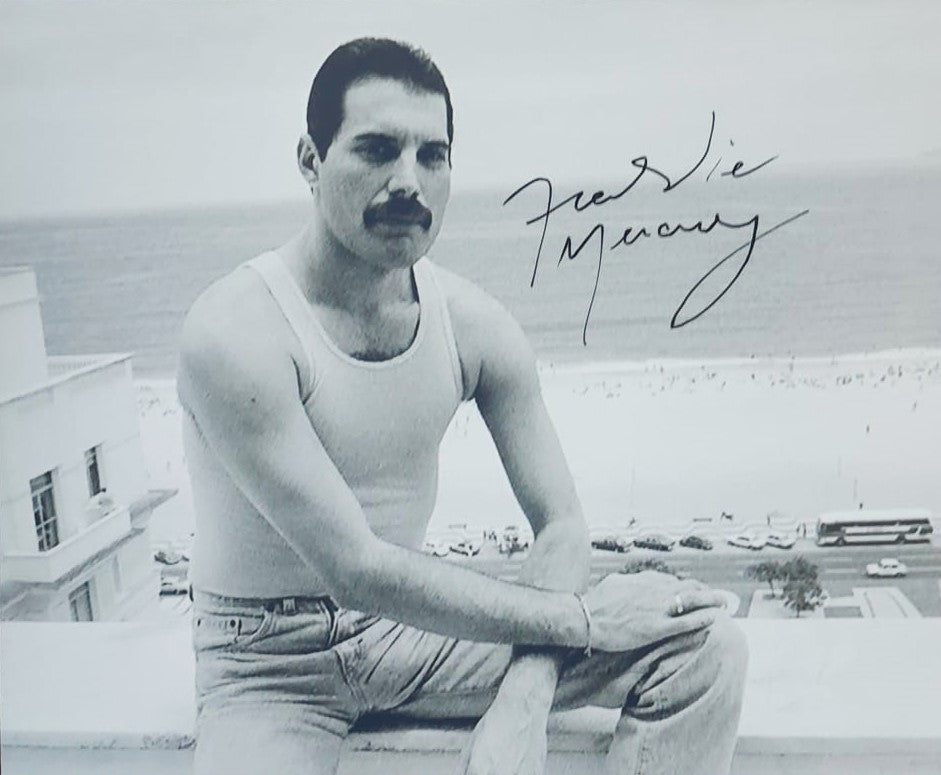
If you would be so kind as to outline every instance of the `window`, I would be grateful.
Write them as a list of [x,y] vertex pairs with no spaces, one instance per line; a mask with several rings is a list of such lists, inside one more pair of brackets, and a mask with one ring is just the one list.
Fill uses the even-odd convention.
[[69,595],[69,602],[72,620],[77,622],[88,621],[94,621],[91,599],[90,587],[88,581],[74,589]]
[[58,545],[59,541],[53,486],[53,479],[52,472],[48,471],[40,476],[30,480],[30,486],[35,524],[39,551],[46,551]]
[[100,447],[96,446],[89,449],[84,453],[85,466],[89,497],[93,496],[102,491],[100,473],[98,460],[99,456]]

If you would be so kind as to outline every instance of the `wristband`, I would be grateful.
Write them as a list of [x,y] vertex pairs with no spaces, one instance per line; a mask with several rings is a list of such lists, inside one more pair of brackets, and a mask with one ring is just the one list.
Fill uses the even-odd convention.
[[587,643],[584,649],[584,656],[587,658],[591,657],[592,651],[592,622],[590,612],[581,594],[576,592],[574,594],[583,612],[586,623],[587,635]]

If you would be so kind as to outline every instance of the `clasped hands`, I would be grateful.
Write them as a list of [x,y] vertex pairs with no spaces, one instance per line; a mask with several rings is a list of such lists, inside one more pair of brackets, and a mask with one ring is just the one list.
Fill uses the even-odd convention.
[[713,623],[725,606],[725,598],[721,593],[693,580],[681,580],[672,575],[649,571],[633,574],[610,574],[583,596],[591,617],[591,648],[596,650],[618,652],[634,650],[667,638],[702,629]]

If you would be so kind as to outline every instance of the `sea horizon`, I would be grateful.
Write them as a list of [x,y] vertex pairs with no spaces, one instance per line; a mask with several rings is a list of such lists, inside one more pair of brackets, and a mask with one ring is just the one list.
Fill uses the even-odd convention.
[[[776,357],[827,357],[908,348],[941,348],[935,301],[941,294],[941,262],[927,224],[941,195],[941,166],[847,171],[839,177],[826,172],[787,169],[738,181],[689,181],[689,188],[666,193],[650,183],[602,206],[564,207],[552,213],[537,266],[541,222],[527,223],[545,209],[545,186],[536,186],[503,204],[516,185],[456,192],[429,257],[439,265],[463,275],[496,297],[521,322],[541,362],[554,364]],[[207,285],[257,254],[283,243],[304,225],[308,202],[178,208],[136,213],[0,221],[0,266],[30,265],[36,273],[49,354],[134,352],[135,377],[167,377],[175,372],[176,340],[185,311]],[[719,227],[708,233],[680,233],[666,239],[655,236],[658,224],[683,225],[708,224],[714,213],[735,224],[755,217],[759,235],[788,220],[787,224],[755,242],[747,266],[742,250],[710,276],[723,257],[748,240],[744,230]],[[707,312],[675,328],[670,323],[693,288],[699,289],[685,315],[716,299]],[[651,232],[631,245],[616,243],[626,229]],[[616,192],[616,180],[585,186],[584,205],[594,189]],[[554,203],[574,193],[573,184],[558,183]],[[604,247],[597,238],[599,225],[604,226]]]

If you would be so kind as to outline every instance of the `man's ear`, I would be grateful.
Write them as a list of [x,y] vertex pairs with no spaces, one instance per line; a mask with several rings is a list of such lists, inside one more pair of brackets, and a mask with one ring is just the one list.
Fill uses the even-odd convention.
[[319,167],[321,162],[316,147],[311,138],[308,134],[304,134],[299,138],[297,149],[297,160],[299,171],[311,188],[319,178]]

